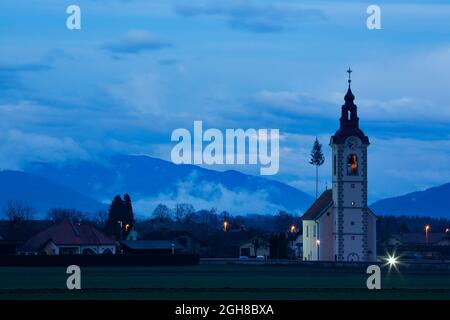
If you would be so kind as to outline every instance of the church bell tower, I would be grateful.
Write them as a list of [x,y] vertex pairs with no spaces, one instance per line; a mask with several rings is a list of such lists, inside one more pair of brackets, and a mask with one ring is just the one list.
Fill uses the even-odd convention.
[[371,261],[376,254],[374,250],[373,240],[369,239],[369,228],[372,228],[369,215],[371,214],[367,204],[367,148],[369,144],[369,139],[359,127],[359,120],[357,112],[357,107],[354,103],[355,98],[351,89],[351,71],[349,67],[348,89],[345,97],[345,102],[341,109],[340,126],[329,142],[332,149],[332,192],[334,211],[333,223],[334,261]]

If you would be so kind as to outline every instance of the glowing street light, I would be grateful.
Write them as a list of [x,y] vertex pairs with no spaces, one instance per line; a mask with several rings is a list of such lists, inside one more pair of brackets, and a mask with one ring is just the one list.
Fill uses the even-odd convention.
[[450,229],[449,228],[445,228],[445,233],[447,236],[450,232]]
[[223,224],[223,228],[224,232],[227,232],[228,228],[229,225],[227,221],[224,221]]
[[430,225],[427,224],[425,227],[426,237],[426,244],[428,244],[428,236],[430,228]]
[[293,224],[290,228],[290,232],[293,233],[295,233],[297,230],[296,226],[294,225]]
[[394,253],[392,256],[388,254],[386,259],[387,263],[388,266],[389,264],[389,268],[393,268],[392,267],[396,268],[397,264],[399,263],[398,261],[398,257],[396,257]]
[[318,239],[316,240],[317,250],[317,260],[320,260],[320,240]]

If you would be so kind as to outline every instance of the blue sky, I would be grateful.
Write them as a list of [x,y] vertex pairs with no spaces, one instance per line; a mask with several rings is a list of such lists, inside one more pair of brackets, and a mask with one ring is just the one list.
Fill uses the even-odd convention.
[[[364,1],[223,1],[70,0],[13,1],[2,0],[0,14],[0,164],[1,169],[19,169],[29,160],[61,161],[96,158],[115,153],[146,154],[170,160],[170,133],[178,127],[192,129],[194,120],[203,120],[205,128],[279,128],[281,136],[280,172],[274,178],[314,194],[314,168],[308,164],[308,155],[315,136],[320,138],[329,160],[328,138],[337,129],[340,109],[346,89],[347,66],[354,70],[352,87],[359,108],[360,124],[372,143],[369,149],[369,201],[450,182],[450,34],[450,1],[377,1],[381,8],[382,30],[368,30],[366,9],[371,3]],[[82,13],[82,30],[69,31],[66,27],[66,7],[71,4],[80,5]],[[327,160],[321,169],[322,189],[330,177],[330,164]],[[257,175],[260,168],[247,166],[237,169]]]

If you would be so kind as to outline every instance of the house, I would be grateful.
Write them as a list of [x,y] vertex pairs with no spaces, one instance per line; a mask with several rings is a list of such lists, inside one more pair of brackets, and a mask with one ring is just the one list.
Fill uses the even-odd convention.
[[368,163],[367,149],[369,145],[369,139],[359,127],[359,119],[357,113],[357,107],[354,103],[355,98],[350,87],[351,80],[349,75],[353,72],[349,69],[348,89],[341,110],[340,127],[330,139],[330,144],[332,151],[332,189],[324,192],[302,216],[303,224],[303,259],[311,261],[346,261],[350,262],[365,261],[376,261],[376,216],[369,208],[367,203],[368,187],[368,181],[367,177]]
[[119,242],[121,246],[120,253],[123,254],[128,254],[132,255],[141,254],[177,254],[181,253],[186,252],[186,248],[180,244],[174,241],[162,240],[123,240]]
[[209,240],[212,249],[211,256],[218,258],[235,258],[240,256],[240,251],[241,245],[250,242],[253,238],[257,236],[254,232],[239,230],[230,230],[226,232],[219,232],[211,236]]
[[65,219],[57,223],[37,234],[31,238],[18,248],[18,254],[27,255],[29,254],[34,255],[40,254],[47,255],[62,255],[85,254],[116,254],[116,242],[109,238],[90,224],[84,223],[76,223]]
[[126,233],[124,237],[124,240],[130,241],[141,240],[141,237],[139,233],[136,229],[134,225],[132,225],[127,231],[126,229]]
[[252,257],[264,256],[266,258],[270,256],[270,245],[268,240],[264,238],[260,237],[254,237],[254,238],[241,244],[239,248],[239,256]]
[[157,231],[148,232],[144,237],[145,240],[164,240],[173,241],[181,245],[185,248],[187,252],[192,253],[197,253],[204,256],[210,251],[207,243],[197,238],[187,231],[177,230],[161,230]]
[[0,220],[0,255],[14,255],[17,253],[17,249],[27,240],[35,234],[43,230],[51,225],[50,221],[38,220],[26,220],[22,221]]
[[302,259],[303,255],[303,235],[299,232],[295,233],[289,233],[288,236],[288,243],[292,258]]
[[450,259],[450,235],[443,233],[429,233],[422,232],[418,233],[406,233],[393,235],[386,240],[383,244],[386,251],[389,252],[394,252],[398,255],[402,256],[402,259],[411,259],[415,260],[428,259]]

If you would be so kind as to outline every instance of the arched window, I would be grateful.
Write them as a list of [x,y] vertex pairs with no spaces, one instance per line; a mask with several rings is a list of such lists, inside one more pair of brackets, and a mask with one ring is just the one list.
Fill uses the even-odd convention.
[[350,156],[349,154],[347,165],[347,175],[355,176],[358,175],[358,159],[356,155],[355,154],[351,154]]

